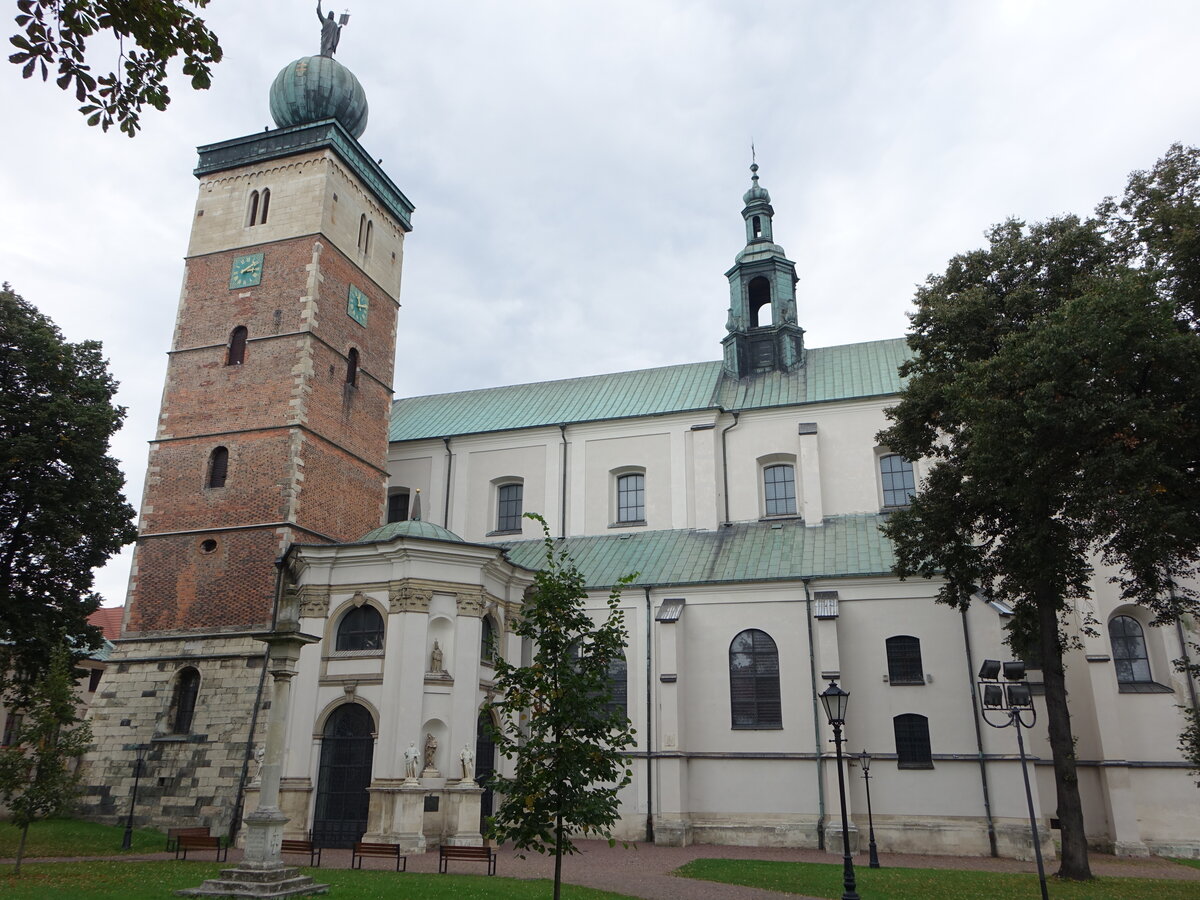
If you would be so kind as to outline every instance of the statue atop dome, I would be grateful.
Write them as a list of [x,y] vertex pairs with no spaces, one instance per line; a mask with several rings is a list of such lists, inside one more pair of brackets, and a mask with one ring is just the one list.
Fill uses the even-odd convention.
[[340,31],[348,22],[349,16],[348,12],[342,14],[339,20],[335,22],[333,10],[329,12],[327,16],[323,14],[321,0],[318,0],[316,9],[321,26],[320,56],[332,58],[336,52],[340,38]]

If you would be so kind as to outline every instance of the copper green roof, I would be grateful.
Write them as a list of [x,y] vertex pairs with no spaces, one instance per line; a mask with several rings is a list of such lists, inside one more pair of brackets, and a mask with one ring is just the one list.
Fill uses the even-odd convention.
[[805,350],[805,365],[789,373],[772,372],[736,379],[724,371],[720,360],[546,382],[402,399],[393,404],[389,440],[399,441],[707,410],[745,410],[884,395],[897,392],[902,387],[896,368],[910,353],[903,338]]
[[[807,527],[800,521],[738,523],[715,530],[669,530],[577,537],[556,542],[565,546],[590,589],[608,589],[621,577],[634,572],[640,573],[633,585],[674,586],[875,575],[890,575],[894,561],[892,547],[878,529],[884,518],[877,514],[830,517],[819,526]],[[544,565],[545,546],[541,539],[505,544],[510,561],[534,570]]]

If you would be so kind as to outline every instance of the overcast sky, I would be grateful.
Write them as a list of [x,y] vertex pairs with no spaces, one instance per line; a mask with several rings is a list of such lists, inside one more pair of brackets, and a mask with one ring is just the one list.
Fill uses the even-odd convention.
[[[1011,216],[1031,221],[1067,212],[1088,213],[1103,196],[1121,192],[1129,171],[1150,167],[1174,141],[1199,142],[1200,83],[1195,64],[1200,5],[1190,0],[974,0],[756,0],[464,0],[428,3],[371,0],[354,5],[337,54],[367,90],[371,115],[362,143],[417,206],[405,253],[395,391],[405,396],[717,359],[729,300],[724,272],[745,242],[740,211],[753,139],[775,210],[775,237],[799,267],[798,318],[812,347],[903,335],[914,286],[958,253],[981,245],[986,227]],[[129,417],[112,447],[127,472],[127,496],[139,505],[148,441],[153,435],[194,203],[196,146],[260,131],[270,122],[266,96],[272,78],[288,61],[317,52],[320,28],[309,0],[213,0],[205,15],[226,50],[210,91],[194,93],[176,72],[167,113],[147,112],[138,138],[87,127],[70,96],[4,65],[0,89],[6,136],[0,144],[0,277],[57,322],[70,340],[100,339]],[[124,602],[129,550],[97,574],[107,604]],[[107,72],[114,52],[100,43],[93,66]]]

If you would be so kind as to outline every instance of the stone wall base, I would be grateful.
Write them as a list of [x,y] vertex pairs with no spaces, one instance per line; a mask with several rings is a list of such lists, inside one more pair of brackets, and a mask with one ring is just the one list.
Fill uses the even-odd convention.
[[[249,748],[264,740],[266,715],[259,715],[254,736],[249,733],[265,657],[263,644],[243,633],[182,639],[134,639],[119,641],[88,714],[95,744],[82,763],[85,791],[79,805],[83,817],[111,824],[123,823],[129,812],[137,745],[147,747],[133,818],[135,825],[156,827],[207,826],[216,834],[228,834],[234,817]],[[174,732],[173,695],[181,668],[191,666],[200,673],[200,685],[190,729],[181,733]]]

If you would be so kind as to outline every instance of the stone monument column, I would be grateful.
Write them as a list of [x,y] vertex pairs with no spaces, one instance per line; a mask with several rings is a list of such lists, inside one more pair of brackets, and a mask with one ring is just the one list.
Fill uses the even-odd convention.
[[245,818],[246,835],[243,861],[234,868],[223,870],[219,878],[208,880],[198,888],[176,891],[182,896],[204,896],[277,898],[327,893],[328,886],[315,883],[311,877],[301,875],[297,868],[283,864],[280,853],[284,827],[290,819],[279,810],[279,787],[285,749],[292,680],[303,645],[320,641],[318,637],[291,630],[257,636],[268,645],[268,670],[272,678],[271,704],[265,749],[260,774],[259,807]]

